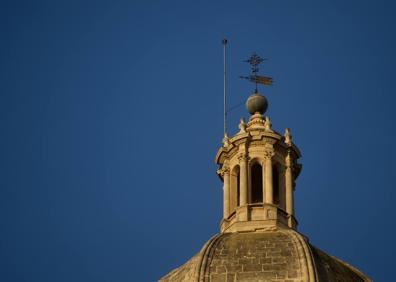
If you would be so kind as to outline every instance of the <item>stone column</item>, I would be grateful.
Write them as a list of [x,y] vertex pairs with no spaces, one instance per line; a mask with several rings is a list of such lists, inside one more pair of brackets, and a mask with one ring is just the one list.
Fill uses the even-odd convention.
[[272,158],[275,152],[271,151],[266,151],[265,154],[263,169],[263,186],[264,190],[263,192],[264,202],[266,203],[273,204],[273,187]]
[[[286,211],[290,217],[294,212],[293,201],[293,185],[292,166],[292,162],[290,154],[289,153],[286,157],[285,181],[286,191]],[[289,225],[291,228],[291,218],[289,221]]]
[[247,162],[248,160],[246,155],[245,154],[238,156],[240,167],[240,206],[243,206],[247,204],[247,198],[248,190],[247,192],[248,186],[248,179]]
[[221,171],[223,178],[223,198],[223,215],[224,219],[227,219],[230,213],[230,172],[228,166],[224,165],[223,164],[223,169],[222,167]]

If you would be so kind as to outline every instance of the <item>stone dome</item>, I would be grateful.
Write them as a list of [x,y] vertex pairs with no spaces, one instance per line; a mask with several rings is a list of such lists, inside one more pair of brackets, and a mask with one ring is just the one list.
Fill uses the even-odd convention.
[[175,269],[159,280],[163,282],[202,281],[220,282],[233,281],[287,281],[291,282],[298,281],[371,281],[368,277],[353,267],[342,261],[325,253],[309,244],[308,239],[293,229],[286,229],[276,228],[268,231],[252,232],[223,233],[212,237],[196,255],[183,265]]

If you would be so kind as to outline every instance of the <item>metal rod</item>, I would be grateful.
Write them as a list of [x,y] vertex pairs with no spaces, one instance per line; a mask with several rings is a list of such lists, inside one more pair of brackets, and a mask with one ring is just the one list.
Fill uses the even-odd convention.
[[222,41],[223,45],[223,53],[224,71],[224,109],[224,137],[226,134],[226,125],[227,109],[226,107],[227,103],[227,99],[226,95],[227,91],[226,76],[226,66],[227,68],[226,61],[226,50],[227,40],[225,37]]

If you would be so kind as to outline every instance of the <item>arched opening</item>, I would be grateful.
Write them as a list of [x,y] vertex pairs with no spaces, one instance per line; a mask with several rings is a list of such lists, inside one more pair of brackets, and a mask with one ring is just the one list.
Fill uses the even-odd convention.
[[240,169],[238,165],[232,169],[231,174],[231,180],[230,178],[231,183],[230,188],[230,210],[231,212],[235,210],[240,204]]
[[237,179],[237,207],[241,206],[240,205],[240,173],[238,170]]
[[279,205],[280,192],[279,171],[276,165],[275,164],[272,168],[273,190],[273,203],[277,205]]
[[251,199],[252,203],[262,203],[263,201],[263,184],[262,167],[259,163],[254,163],[251,167]]

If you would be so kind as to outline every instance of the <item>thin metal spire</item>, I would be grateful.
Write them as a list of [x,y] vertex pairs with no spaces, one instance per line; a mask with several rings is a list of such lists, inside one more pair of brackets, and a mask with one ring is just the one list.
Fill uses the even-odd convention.
[[227,68],[226,59],[226,50],[227,42],[228,42],[226,38],[225,37],[222,41],[223,47],[223,53],[224,71],[224,109],[224,136],[226,136],[226,130],[227,130],[226,126],[227,108],[226,109],[227,103],[227,98],[226,93],[227,95],[226,72],[226,66]]

